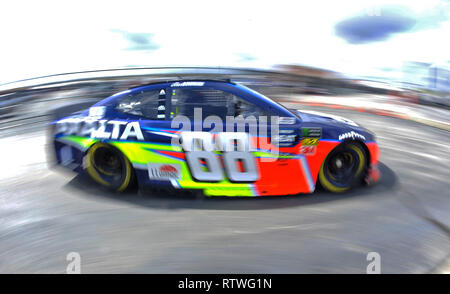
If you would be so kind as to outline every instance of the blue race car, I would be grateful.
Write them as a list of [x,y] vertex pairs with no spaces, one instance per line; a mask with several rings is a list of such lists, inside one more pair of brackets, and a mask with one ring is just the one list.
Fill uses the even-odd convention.
[[179,80],[168,82],[160,82],[128,90],[104,99],[88,109],[50,123],[52,137],[57,163],[79,173],[86,173],[96,182],[114,191],[122,191],[133,185],[179,189],[200,190],[207,196],[259,196],[313,193],[318,182],[326,189],[333,192],[343,192],[362,182],[373,183],[379,179],[378,165],[379,150],[372,133],[350,120],[331,115],[288,109],[261,94],[241,85],[226,81],[202,80]]

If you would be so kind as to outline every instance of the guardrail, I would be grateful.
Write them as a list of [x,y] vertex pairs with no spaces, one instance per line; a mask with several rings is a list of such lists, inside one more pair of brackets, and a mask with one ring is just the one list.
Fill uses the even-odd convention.
[[16,91],[29,88],[48,86],[65,83],[74,83],[100,79],[105,80],[132,79],[141,78],[176,78],[190,76],[215,76],[235,78],[245,76],[251,76],[274,75],[293,78],[304,77],[298,75],[274,70],[245,68],[219,67],[135,67],[131,68],[108,69],[65,73],[44,76],[16,81],[0,84],[0,95],[7,94]]
[[67,89],[81,87],[93,82],[98,87],[105,85],[117,83],[126,86],[136,86],[153,81],[164,79],[177,79],[189,77],[193,78],[198,77],[209,78],[214,77],[227,78],[241,80],[246,80],[250,79],[255,80],[263,78],[267,81],[269,77],[295,82],[306,79],[297,75],[270,70],[253,69],[245,68],[226,68],[220,67],[216,68],[206,67],[145,67],[141,68],[131,68],[111,69],[88,71],[56,74],[0,84],[0,115],[9,112],[7,108],[32,99],[38,94],[61,89]]

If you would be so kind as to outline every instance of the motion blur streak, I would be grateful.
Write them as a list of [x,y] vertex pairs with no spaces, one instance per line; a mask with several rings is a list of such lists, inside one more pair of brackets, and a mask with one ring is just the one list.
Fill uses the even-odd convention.
[[[91,78],[74,81],[70,75],[59,77],[60,81],[50,84],[42,80],[33,84],[4,86],[0,102],[0,148],[2,164],[0,175],[0,273],[64,273],[67,266],[66,257],[71,251],[81,254],[81,273],[365,273],[367,252],[378,252],[382,258],[382,273],[416,273],[449,271],[447,259],[450,248],[448,229],[450,225],[448,192],[450,140],[447,128],[450,116],[447,106],[435,102],[411,90],[389,88],[338,78],[333,74],[311,75],[307,68],[286,66],[274,70],[226,69],[172,69],[153,75],[146,71],[144,76],[116,75],[113,79],[102,72],[89,73]],[[375,133],[381,152],[381,181],[371,188],[358,189],[342,194],[331,194],[320,190],[310,195],[257,199],[196,199],[187,194],[173,194],[162,191],[135,191],[118,194],[107,192],[83,177],[60,173],[48,168],[46,149],[46,122],[87,107],[112,94],[149,81],[176,78],[180,76],[229,77],[280,101],[287,107],[318,111],[346,117],[361,124]]]

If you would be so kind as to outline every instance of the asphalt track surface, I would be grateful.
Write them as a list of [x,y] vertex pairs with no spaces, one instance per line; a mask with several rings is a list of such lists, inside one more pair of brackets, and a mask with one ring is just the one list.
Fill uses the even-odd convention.
[[321,108],[314,110],[345,116],[376,132],[381,151],[381,181],[373,187],[363,187],[344,194],[333,194],[322,191],[307,195],[259,198],[195,198],[188,195],[172,195],[162,192],[147,193],[129,192],[120,195],[106,192],[89,181],[73,174],[49,169],[46,162],[45,135],[42,125],[38,124],[12,129],[0,139],[0,150],[2,166],[0,170],[0,273],[65,273],[68,262],[65,258],[69,252],[78,252],[81,256],[81,273],[365,273],[368,262],[366,258],[368,252],[378,252],[381,256],[381,273],[421,273],[438,272],[450,253],[450,220],[449,165],[450,139],[449,132],[400,119],[350,111]]

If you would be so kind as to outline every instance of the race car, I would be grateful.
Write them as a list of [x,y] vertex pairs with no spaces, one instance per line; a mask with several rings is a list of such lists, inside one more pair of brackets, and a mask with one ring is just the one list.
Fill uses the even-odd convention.
[[325,189],[334,192],[344,192],[362,183],[371,184],[379,179],[378,165],[379,149],[372,133],[350,120],[342,117],[313,112],[290,109],[243,85],[227,80],[207,80],[202,79],[158,82],[120,92],[97,103],[87,109],[54,121],[50,123],[51,139],[57,164],[77,172],[86,174],[99,184],[118,193],[137,184],[139,188],[151,187],[202,191],[204,196],[270,196],[312,193],[319,184]]

